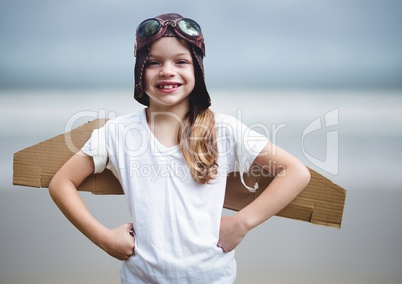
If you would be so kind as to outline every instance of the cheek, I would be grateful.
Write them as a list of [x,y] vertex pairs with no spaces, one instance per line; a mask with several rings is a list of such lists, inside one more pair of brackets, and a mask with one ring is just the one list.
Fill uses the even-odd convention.
[[187,81],[191,86],[192,84],[194,89],[195,86],[195,80],[196,82],[194,71],[191,72],[190,70],[187,75]]
[[143,77],[143,83],[145,90],[148,89],[152,80],[152,74],[149,73],[152,73],[146,70],[144,70]]

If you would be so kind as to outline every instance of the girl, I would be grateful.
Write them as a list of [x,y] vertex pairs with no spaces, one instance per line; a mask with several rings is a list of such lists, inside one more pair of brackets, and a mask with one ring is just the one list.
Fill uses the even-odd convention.
[[[200,26],[194,21],[176,14],[165,14],[144,21],[138,26],[136,36],[135,99],[147,107],[141,111],[111,120],[102,128],[94,131],[82,150],[72,157],[56,174],[49,185],[50,194],[55,202],[70,221],[93,242],[113,257],[124,261],[120,273],[122,283],[234,283],[236,275],[235,248],[249,231],[274,215],[291,202],[308,183],[310,176],[305,166],[295,158],[283,150],[270,144],[268,139],[250,130],[232,117],[214,113],[209,109],[210,99],[204,80],[203,63],[205,48]],[[105,227],[91,215],[75,189],[89,174],[102,172],[106,168],[111,170],[121,183],[132,215],[132,223],[124,224],[112,230]],[[233,171],[246,172],[252,162],[267,169],[275,178],[265,191],[253,202],[237,213],[229,217],[221,217],[227,174]]]

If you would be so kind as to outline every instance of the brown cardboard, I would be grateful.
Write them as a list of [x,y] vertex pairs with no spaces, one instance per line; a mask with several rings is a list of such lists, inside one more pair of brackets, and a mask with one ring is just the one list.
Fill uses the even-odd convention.
[[[48,187],[50,180],[59,168],[76,152],[80,149],[89,138],[93,129],[103,126],[106,120],[94,120],[69,132],[57,136],[20,151],[14,154],[14,165],[13,184],[34,187]],[[305,189],[285,208],[276,215],[283,217],[310,222],[314,224],[323,225],[340,229],[346,195],[346,191],[310,168],[311,180]],[[238,211],[255,199],[268,185],[272,180],[265,171],[254,164],[248,174],[244,174],[245,183],[251,186],[258,182],[260,188],[254,193],[249,192],[241,183],[238,172],[233,173],[228,176],[224,206],[225,208]],[[91,174],[77,189],[81,191],[88,191],[97,194],[123,194],[120,183],[108,169],[100,174]]]

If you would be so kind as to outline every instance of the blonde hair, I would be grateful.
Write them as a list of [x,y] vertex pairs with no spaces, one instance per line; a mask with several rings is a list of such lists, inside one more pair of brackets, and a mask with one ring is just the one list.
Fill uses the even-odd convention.
[[217,170],[218,166],[217,162],[218,154],[216,134],[214,113],[208,108],[201,110],[195,105],[190,102],[190,109],[183,121],[181,128],[178,134],[178,140],[180,148],[185,160],[189,166],[192,177],[197,183],[204,184],[208,183],[217,176]]

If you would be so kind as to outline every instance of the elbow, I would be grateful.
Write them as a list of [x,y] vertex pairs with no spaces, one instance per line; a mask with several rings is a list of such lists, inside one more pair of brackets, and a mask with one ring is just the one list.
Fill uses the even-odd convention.
[[311,174],[309,170],[306,166],[303,165],[300,170],[300,182],[303,186],[303,189],[307,186],[311,179]]
[[61,197],[63,185],[63,180],[59,177],[57,173],[56,173],[49,183],[48,188],[49,193],[51,197],[55,202]]
[[57,186],[57,182],[54,177],[53,177],[50,182],[48,186],[49,193],[53,200],[55,197],[55,195]]

